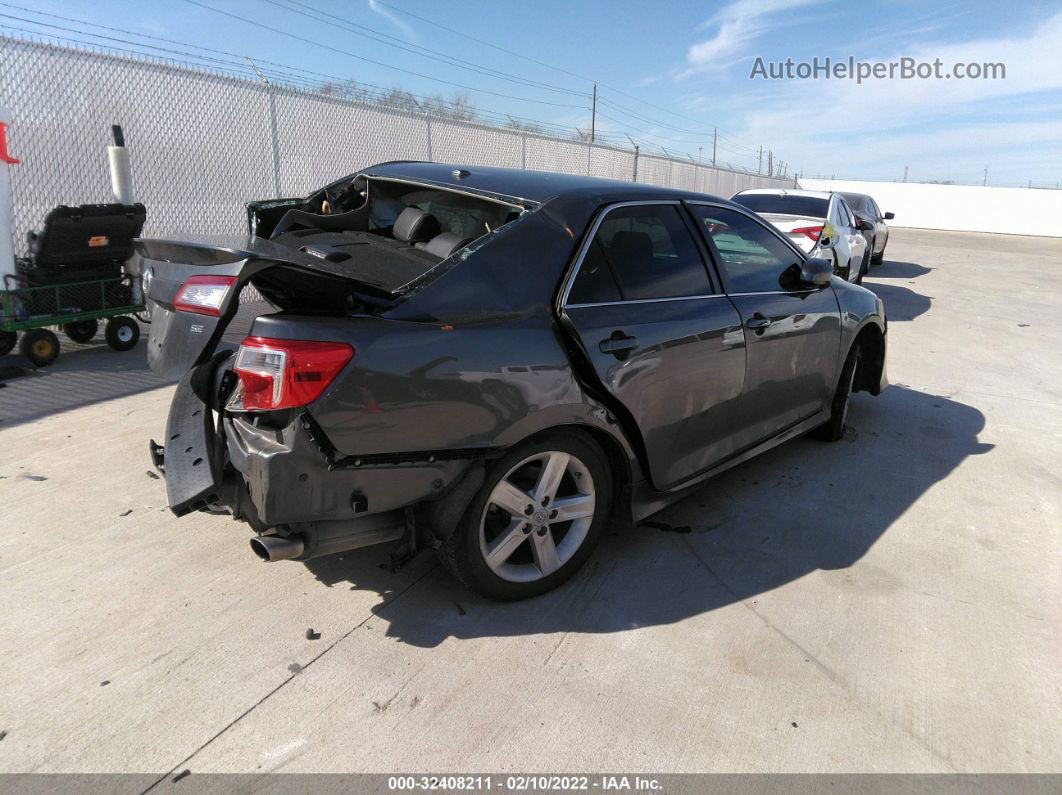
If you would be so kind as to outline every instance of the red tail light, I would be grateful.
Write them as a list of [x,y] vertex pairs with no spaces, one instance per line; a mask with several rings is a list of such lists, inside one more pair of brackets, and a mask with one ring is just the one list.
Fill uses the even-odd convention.
[[178,310],[217,317],[221,316],[221,309],[229,289],[237,280],[236,276],[200,275],[191,277],[183,283],[177,292],[174,302],[174,307]]
[[798,234],[803,234],[813,241],[817,241],[822,233],[823,226],[813,226],[797,228],[790,230],[789,234],[797,235]]
[[233,370],[238,378],[238,385],[229,401],[228,408],[235,410],[274,410],[304,406],[318,398],[355,353],[351,346],[343,343],[249,337],[241,344]]

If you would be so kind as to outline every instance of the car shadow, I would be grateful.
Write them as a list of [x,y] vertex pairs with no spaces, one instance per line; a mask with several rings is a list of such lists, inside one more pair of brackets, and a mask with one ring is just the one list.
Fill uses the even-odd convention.
[[[495,603],[474,595],[425,556],[398,573],[385,570],[386,551],[373,548],[305,563],[324,585],[379,592],[383,599],[373,612],[387,624],[386,635],[417,647],[433,647],[448,639],[560,633],[610,633],[673,623],[755,597],[817,571],[851,568],[922,494],[957,468],[967,456],[983,454],[994,448],[977,440],[986,420],[980,411],[957,401],[894,385],[877,398],[858,394],[853,400],[846,439],[832,445],[803,438],[787,443],[708,482],[703,489],[637,527],[610,526],[593,558],[571,581],[550,594],[518,603]],[[851,576],[868,589],[896,588],[897,581],[877,570]]]
[[875,278],[913,279],[924,275],[934,270],[917,263],[891,260],[886,260],[879,266],[872,266],[867,275]]
[[910,321],[927,312],[931,305],[933,298],[899,285],[879,282],[878,279],[908,279],[910,284],[914,284],[913,279],[928,273],[933,269],[915,263],[890,260],[886,260],[881,266],[872,268],[863,280],[863,286],[875,293],[883,301],[888,321]]

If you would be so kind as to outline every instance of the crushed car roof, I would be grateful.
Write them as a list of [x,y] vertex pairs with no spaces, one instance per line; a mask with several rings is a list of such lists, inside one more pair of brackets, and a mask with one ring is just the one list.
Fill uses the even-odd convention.
[[609,193],[629,192],[632,197],[655,197],[670,198],[708,195],[653,185],[567,174],[520,169],[410,161],[395,161],[369,167],[360,172],[368,176],[410,180],[447,186],[457,189],[540,203],[561,195],[581,193]]

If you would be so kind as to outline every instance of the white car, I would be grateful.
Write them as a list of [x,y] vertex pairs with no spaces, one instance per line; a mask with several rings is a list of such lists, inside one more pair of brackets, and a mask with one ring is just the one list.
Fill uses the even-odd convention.
[[869,247],[863,232],[874,229],[868,222],[858,220],[842,196],[837,193],[818,191],[775,189],[750,189],[734,195],[731,200],[758,214],[786,235],[789,240],[811,257],[820,257],[833,261],[835,274],[859,285],[869,265]]

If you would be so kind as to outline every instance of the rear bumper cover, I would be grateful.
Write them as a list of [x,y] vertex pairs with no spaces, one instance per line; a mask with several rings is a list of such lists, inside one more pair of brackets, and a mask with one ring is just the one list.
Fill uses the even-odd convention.
[[152,461],[165,476],[168,502],[177,517],[193,511],[226,509],[247,521],[259,532],[284,525],[294,529],[312,523],[353,520],[386,513],[439,497],[464,475],[471,461],[450,459],[412,463],[386,463],[351,466],[333,466],[319,444],[294,416],[283,428],[258,427],[247,416],[227,415],[222,419],[220,437],[215,426],[215,414],[192,388],[194,370],[180,380],[171,403],[164,445],[151,444]]

